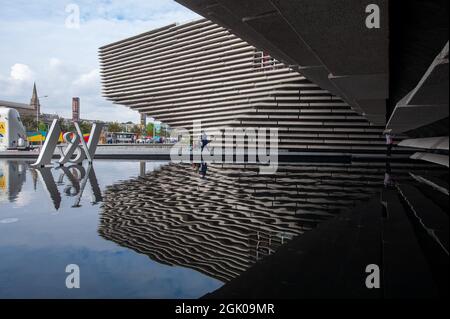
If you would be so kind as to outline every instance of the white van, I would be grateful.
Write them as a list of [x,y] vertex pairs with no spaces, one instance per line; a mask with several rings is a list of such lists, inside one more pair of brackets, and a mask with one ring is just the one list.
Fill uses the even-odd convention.
[[24,149],[28,148],[27,136],[26,131],[22,122],[19,114],[17,110],[9,108],[0,107],[0,150],[19,149]]

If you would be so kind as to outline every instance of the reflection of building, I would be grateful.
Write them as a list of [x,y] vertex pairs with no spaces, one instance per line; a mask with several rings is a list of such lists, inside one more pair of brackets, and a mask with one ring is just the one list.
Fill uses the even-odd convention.
[[31,96],[30,104],[19,103],[0,100],[0,107],[4,107],[16,109],[19,113],[21,117],[36,117],[38,113],[39,115],[40,113],[40,104],[39,99],[37,93],[36,84],[34,84],[33,89],[32,98]]
[[[258,167],[249,165],[244,168],[236,165],[210,166],[207,181],[198,178],[198,174],[191,166],[170,164],[140,179],[126,181],[109,187],[105,193],[99,231],[103,237],[147,255],[152,259],[165,264],[188,267],[197,270],[222,281],[228,281],[236,277],[259,260],[271,254],[286,242],[341,212],[349,209],[372,196],[383,184],[385,167],[382,163],[356,163],[351,164],[308,164],[281,167],[276,175],[258,175]],[[392,167],[399,179],[406,177],[410,164],[401,164]]]
[[6,200],[11,201],[15,201],[22,189],[22,187],[26,180],[26,176],[27,164],[23,162],[9,161],[0,161],[0,202]]
[[301,70],[273,58],[232,34],[226,29],[206,20],[202,20],[182,25],[171,25],[105,46],[100,49],[104,95],[110,100],[141,112],[173,127],[191,129],[195,120],[202,120],[202,128],[248,127],[252,128],[275,127],[279,129],[279,149],[314,152],[364,153],[383,152],[385,148],[382,135],[383,125],[373,125],[363,116],[352,110],[348,103],[331,93],[330,88],[323,89],[307,80]]

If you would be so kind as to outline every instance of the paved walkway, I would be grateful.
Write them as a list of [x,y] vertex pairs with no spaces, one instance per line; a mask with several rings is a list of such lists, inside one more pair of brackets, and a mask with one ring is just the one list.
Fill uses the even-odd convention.
[[[95,157],[97,159],[130,159],[171,160],[170,151],[173,145],[171,144],[107,144],[98,146]],[[385,155],[381,154],[355,154],[335,152],[323,152],[309,151],[307,152],[280,152],[278,155],[278,161],[284,163],[293,162],[345,162],[349,163],[353,160],[363,160],[367,159],[385,161]],[[17,158],[33,159],[37,158],[39,154],[35,149],[34,151],[0,151],[0,158],[19,159]],[[403,160],[408,159],[410,154],[400,154],[393,155],[393,159]],[[59,159],[59,149],[55,151],[54,157]],[[247,162],[247,156],[244,156],[244,162]]]
[[[160,159],[170,160],[170,152],[171,144],[151,145],[153,144],[114,144],[112,145],[100,145],[97,147],[96,156],[97,159]],[[12,158],[10,159],[25,158],[34,159],[38,157],[39,153],[37,150],[29,151],[16,151],[13,150],[9,151],[0,151],[0,158]],[[59,151],[55,150],[54,158],[59,158]]]

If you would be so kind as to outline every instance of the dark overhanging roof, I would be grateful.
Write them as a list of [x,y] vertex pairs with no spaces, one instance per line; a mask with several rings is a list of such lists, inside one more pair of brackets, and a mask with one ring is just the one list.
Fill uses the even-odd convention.
[[[341,97],[357,111],[363,114],[375,124],[384,124],[386,120],[386,100],[388,96],[389,58],[389,30],[388,15],[381,15],[381,29],[368,29],[365,24],[367,14],[360,1],[293,0],[176,0],[209,19],[230,29],[231,31],[256,47],[266,50],[273,56],[289,65],[296,65],[301,73],[320,86]],[[381,12],[388,12],[388,0],[372,1],[379,5]]]
[[[381,124],[390,119],[396,105],[416,87],[448,40],[448,11],[449,4],[447,0],[344,1],[312,0],[175,0],[194,11],[215,22],[230,29],[234,33],[256,47],[266,50],[273,56],[286,64],[295,65],[302,74],[323,88],[339,96],[374,123]],[[422,126],[408,131],[411,136],[448,135],[448,115],[445,119],[445,110],[441,110],[441,118],[433,123],[424,122]],[[364,9],[369,3],[375,3],[380,7],[381,17],[381,28],[377,30],[364,28],[364,20],[367,15]],[[448,110],[448,89],[441,89],[440,93],[444,98],[447,91],[446,107]],[[448,82],[448,70],[447,78],[442,87]]]
[[[427,77],[426,73],[433,70],[433,63],[442,52],[449,38],[448,22],[449,10],[449,2],[445,0],[411,0],[405,1],[397,0],[390,2],[390,15],[396,19],[391,19],[390,48],[391,61],[390,66],[390,98],[388,102],[388,113],[390,117],[390,126],[395,129],[405,131],[407,135],[417,138],[436,136],[448,136],[448,60],[433,72],[434,82],[433,92],[427,98],[425,94],[427,86],[419,87],[421,80]],[[440,113],[436,121],[428,120],[424,117],[420,127],[413,120],[401,129],[402,121],[408,120],[407,116],[402,116],[394,110],[406,96],[415,90],[421,96],[421,100],[412,101],[417,107],[415,112],[422,112],[426,114],[429,112]],[[403,110],[397,107],[397,111]],[[441,75],[436,77],[437,73]]]

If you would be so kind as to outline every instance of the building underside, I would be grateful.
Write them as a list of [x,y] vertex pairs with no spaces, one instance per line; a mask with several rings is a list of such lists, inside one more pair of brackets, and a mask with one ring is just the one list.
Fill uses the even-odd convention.
[[303,70],[291,65],[290,61],[280,62],[265,51],[257,49],[222,27],[206,19],[182,25],[172,25],[102,47],[100,53],[104,96],[115,103],[124,105],[166,123],[174,128],[185,128],[192,131],[194,121],[201,121],[202,129],[246,128],[278,128],[280,151],[331,152],[345,154],[370,154],[385,152],[383,132],[385,123],[370,122],[363,114],[358,114],[346,101],[307,79]]
[[[369,1],[288,1],[252,0],[248,1],[208,0],[192,1],[182,0],[178,3],[185,5],[209,19],[229,29],[243,39],[259,48],[263,48],[276,58],[300,72],[313,82],[343,99],[356,111],[366,116],[373,124],[384,125],[386,104],[388,98],[389,46],[389,36],[388,18],[384,14],[381,23],[383,27],[379,29],[368,29],[365,25],[366,13],[364,3],[374,3]],[[387,11],[387,1],[375,1],[380,7],[381,12]]]
[[[386,125],[387,132],[394,134],[406,134],[412,138],[402,145],[424,148],[423,152],[416,153],[412,156],[448,166],[448,113],[449,109],[448,72],[448,0],[434,0],[390,1],[386,0],[368,1],[347,0],[343,1],[313,0],[176,0],[203,16],[226,28],[249,43],[268,52],[274,57],[297,71],[316,84],[346,101],[354,110],[376,125]],[[365,8],[370,4],[376,4],[380,10],[380,28],[367,28],[365,22],[368,15]]]

